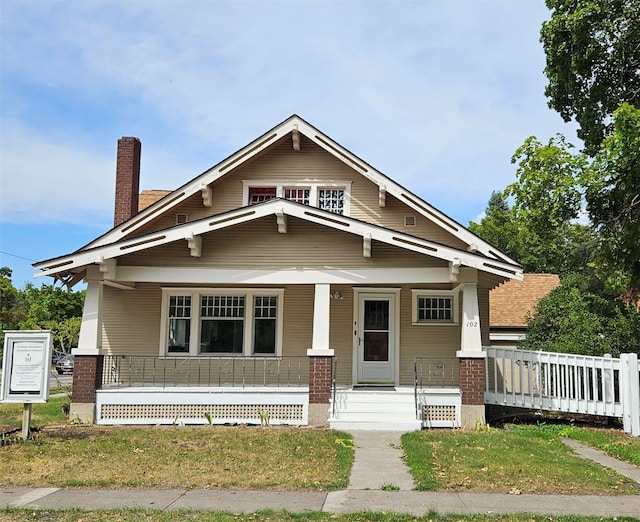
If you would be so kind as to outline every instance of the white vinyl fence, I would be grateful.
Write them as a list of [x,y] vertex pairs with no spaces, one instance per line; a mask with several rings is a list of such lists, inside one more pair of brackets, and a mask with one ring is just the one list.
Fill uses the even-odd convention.
[[633,436],[640,436],[640,372],[637,354],[622,354],[619,359],[610,357],[597,357],[549,352],[493,348],[485,348],[487,359],[485,402],[487,404],[622,418],[625,431]]

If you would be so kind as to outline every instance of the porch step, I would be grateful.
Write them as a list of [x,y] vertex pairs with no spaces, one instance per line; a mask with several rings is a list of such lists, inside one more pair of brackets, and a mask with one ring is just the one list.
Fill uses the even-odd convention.
[[348,431],[357,430],[415,431],[421,428],[421,421],[416,419],[416,415],[413,388],[380,389],[350,389],[337,390],[335,408],[330,404],[330,424],[331,428]]

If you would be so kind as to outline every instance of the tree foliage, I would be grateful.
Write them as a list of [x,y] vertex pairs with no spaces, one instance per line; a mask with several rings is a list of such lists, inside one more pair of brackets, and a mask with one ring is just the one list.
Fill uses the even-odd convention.
[[585,151],[590,155],[597,154],[601,141],[612,131],[611,116],[616,108],[624,102],[640,106],[640,3],[636,0],[546,0],[546,5],[552,11],[550,20],[543,23],[540,38],[546,54],[545,73],[549,81],[544,93],[549,99],[549,106],[555,110],[567,121],[575,118],[579,125],[578,136],[585,142]]
[[54,336],[54,349],[63,352],[69,352],[70,348],[78,343],[85,291],[76,292],[49,285],[36,287],[28,283],[23,290],[16,289],[13,285],[11,279],[11,269],[3,266],[0,270],[0,333],[2,337],[0,341],[4,342],[4,336],[1,330],[25,330],[42,329],[51,330]]
[[483,217],[479,223],[470,222],[469,229],[474,233],[523,265],[525,272],[532,273],[556,273],[562,275],[583,271],[591,261],[593,254],[594,235],[591,227],[568,220],[554,227],[553,233],[541,230],[541,234],[536,233],[536,228],[531,225],[531,213],[522,211],[522,206],[510,208],[505,192],[493,191]]
[[587,211],[593,223],[597,228],[600,241],[600,258],[604,266],[616,268],[620,273],[625,275],[627,286],[635,297],[640,296],[640,110],[624,103],[614,114],[614,131],[603,143],[600,151],[590,168],[589,180],[586,192]]
[[637,308],[628,304],[607,289],[597,277],[590,275],[574,275],[561,279],[561,284],[538,303],[537,311],[528,321],[527,338],[523,341],[521,348],[531,350],[539,350],[600,356],[608,353],[616,357],[623,353],[640,353],[640,313]]

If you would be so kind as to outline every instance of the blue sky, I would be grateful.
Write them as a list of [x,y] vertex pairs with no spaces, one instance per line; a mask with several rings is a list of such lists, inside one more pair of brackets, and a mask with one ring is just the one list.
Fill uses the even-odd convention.
[[575,143],[575,134],[545,102],[544,52],[539,41],[540,24],[550,15],[542,0],[356,1],[178,1],[168,0],[78,1],[0,0],[0,266],[12,267],[14,286],[52,281],[32,278],[32,263],[74,251],[112,226],[116,141],[121,136],[138,136],[142,142],[141,189],[173,189],[210,167],[295,112],[366,161],[464,225],[481,215],[493,190],[500,190],[516,179],[510,157],[530,134],[544,141],[561,131]]

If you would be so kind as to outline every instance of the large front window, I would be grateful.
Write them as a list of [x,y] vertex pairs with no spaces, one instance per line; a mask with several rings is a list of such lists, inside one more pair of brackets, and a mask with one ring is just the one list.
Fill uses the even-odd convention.
[[164,295],[161,354],[186,354],[193,355],[208,354],[231,355],[280,355],[282,340],[282,322],[283,290],[263,289],[188,289],[180,290],[167,288],[162,290]]

